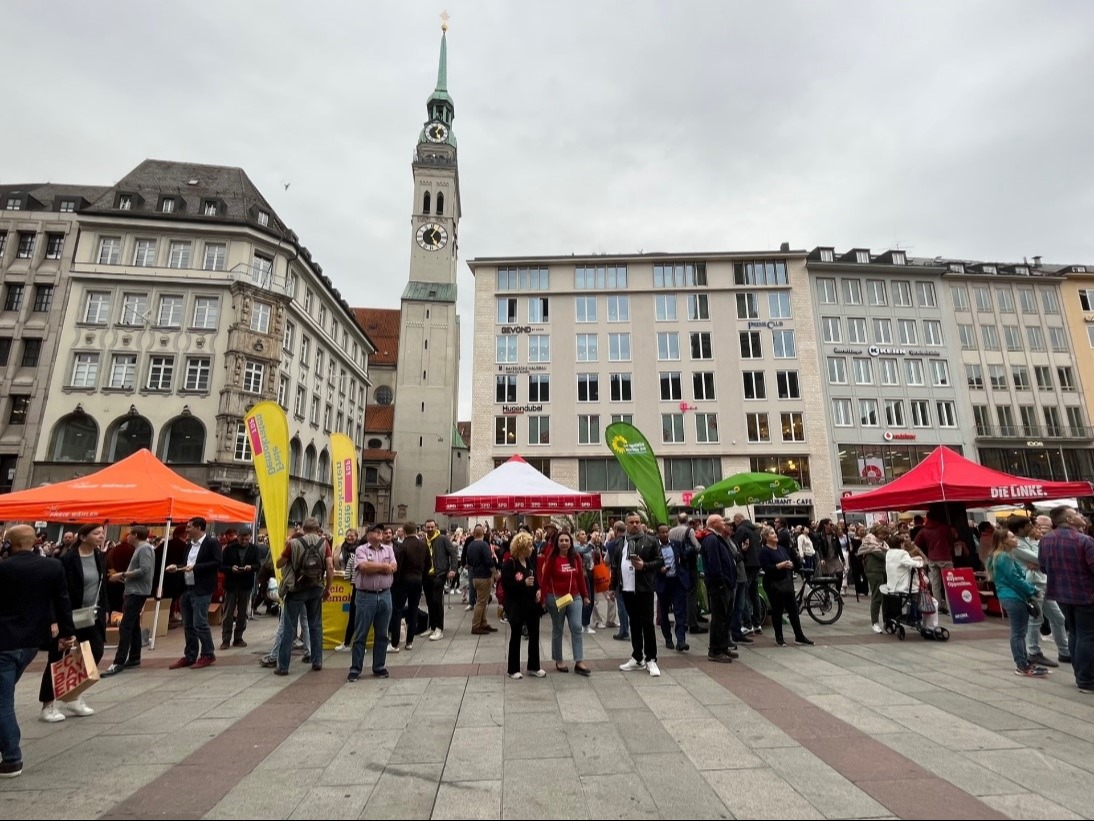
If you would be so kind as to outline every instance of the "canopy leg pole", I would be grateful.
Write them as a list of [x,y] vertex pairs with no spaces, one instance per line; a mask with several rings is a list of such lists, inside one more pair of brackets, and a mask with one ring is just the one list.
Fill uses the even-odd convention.
[[161,562],[159,580],[154,601],[155,612],[154,613],[152,631],[150,637],[149,650],[155,650],[156,638],[160,613],[160,602],[163,596],[164,577],[167,557],[168,546],[173,528],[172,519],[168,516],[166,523],[163,546],[163,552]]

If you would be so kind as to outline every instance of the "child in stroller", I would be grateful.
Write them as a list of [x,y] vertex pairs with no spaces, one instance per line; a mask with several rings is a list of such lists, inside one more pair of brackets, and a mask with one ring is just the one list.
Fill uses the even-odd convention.
[[919,549],[904,535],[895,535],[889,539],[890,548],[886,554],[886,584],[882,585],[884,629],[886,633],[897,636],[902,641],[906,635],[906,626],[916,629],[924,639],[946,641],[949,637],[949,631],[938,625],[938,602],[931,594],[925,571],[926,560]]

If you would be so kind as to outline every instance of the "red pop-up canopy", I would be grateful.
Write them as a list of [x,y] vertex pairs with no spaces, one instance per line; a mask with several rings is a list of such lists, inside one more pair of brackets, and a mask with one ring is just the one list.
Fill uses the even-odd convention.
[[938,502],[959,502],[971,507],[1021,503],[1041,500],[1094,495],[1094,489],[1089,481],[1061,482],[1018,477],[988,468],[969,460],[947,447],[940,446],[918,465],[899,478],[879,488],[840,499],[843,512],[853,512],[914,509]]

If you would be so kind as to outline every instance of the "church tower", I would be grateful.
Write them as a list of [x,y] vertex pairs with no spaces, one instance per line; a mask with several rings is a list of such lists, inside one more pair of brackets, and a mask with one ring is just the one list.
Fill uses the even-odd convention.
[[447,90],[447,23],[443,28],[436,88],[427,101],[427,119],[418,138],[412,169],[414,188],[410,226],[410,258],[409,281],[402,295],[393,441],[393,449],[397,453],[391,502],[398,518],[408,518],[418,523],[434,516],[435,497],[454,490],[453,465],[458,437],[456,429],[460,351],[459,319],[456,314],[458,229],[461,214],[456,141],[453,129],[454,103]]

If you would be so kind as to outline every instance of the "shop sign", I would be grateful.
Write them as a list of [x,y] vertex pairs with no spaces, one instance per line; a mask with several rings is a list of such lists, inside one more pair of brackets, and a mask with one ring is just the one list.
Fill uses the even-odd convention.
[[925,357],[938,357],[943,356],[941,352],[936,350],[920,349],[911,349],[887,347],[870,346],[868,350],[869,355],[874,357],[881,356],[902,356]]
[[536,413],[541,412],[543,408],[543,404],[528,405],[502,405],[502,413],[505,415],[520,415],[526,413]]
[[545,365],[506,365],[502,366],[498,365],[498,373],[515,374],[521,374],[547,372],[549,368]]
[[519,334],[531,334],[544,332],[544,328],[537,328],[525,325],[525,326],[512,325],[510,326],[501,326],[500,333],[504,335]]
[[884,440],[888,442],[895,441],[913,441],[917,439],[917,435],[913,433],[886,431],[883,435]]
[[1029,440],[1025,442],[1027,447],[1044,447],[1044,442],[1035,440]]
[[785,323],[781,320],[770,320],[768,321],[750,321],[746,324],[748,328],[766,328],[771,329],[783,327]]

